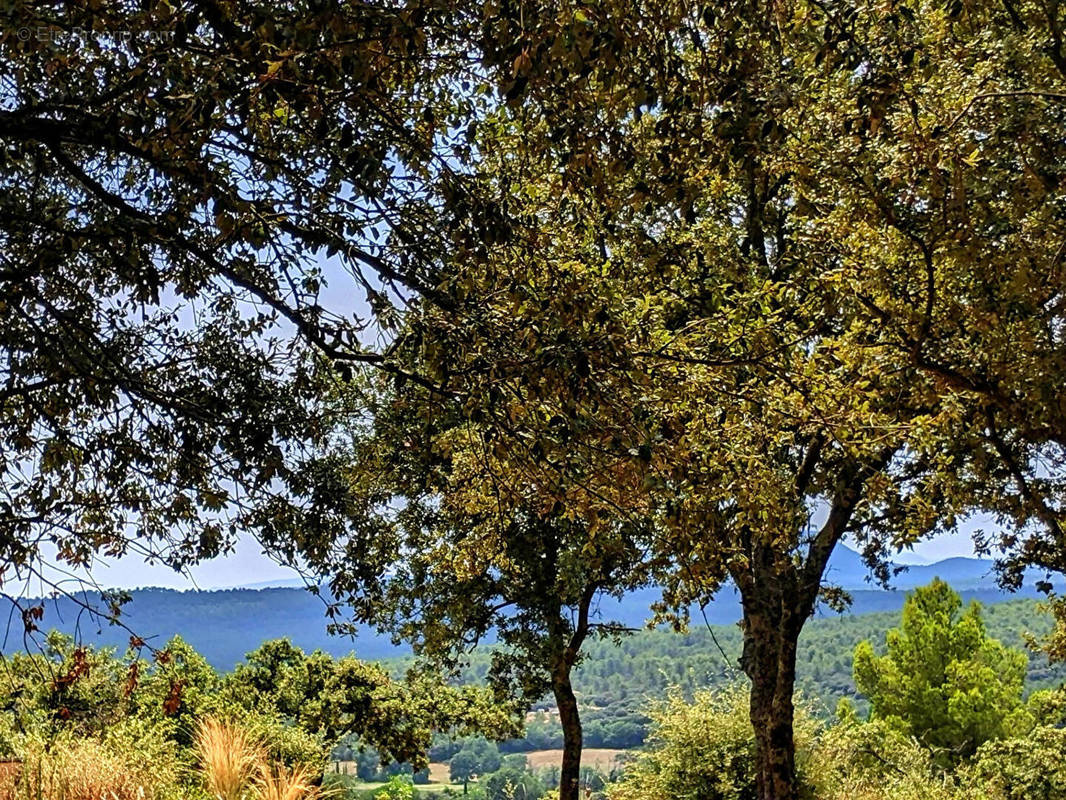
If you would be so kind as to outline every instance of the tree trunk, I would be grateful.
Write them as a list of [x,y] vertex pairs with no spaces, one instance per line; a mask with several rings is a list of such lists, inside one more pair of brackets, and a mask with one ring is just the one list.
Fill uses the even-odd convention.
[[553,673],[552,684],[554,697],[558,708],[563,735],[563,751],[560,775],[559,792],[559,800],[579,800],[580,792],[580,770],[583,740],[581,723],[576,698],[572,689],[569,666],[561,665]]
[[796,671],[797,642],[803,619],[796,619],[796,614],[773,614],[746,607],[744,615],[744,653],[740,664],[751,680],[750,718],[755,731],[757,800],[797,800],[799,796],[796,772],[793,733],[794,708],[793,699]]
[[[744,640],[740,666],[751,680],[750,719],[755,730],[757,800],[799,800],[799,790],[795,763],[793,694],[795,685],[798,638],[806,621],[812,616],[830,555],[846,532],[867,480],[887,465],[899,447],[891,442],[864,462],[846,462],[837,473],[837,489],[826,521],[807,543],[805,556],[797,563],[794,550],[779,543],[754,541],[745,529],[742,542],[750,558],[730,572],[742,595]],[[796,476],[796,493],[800,500],[807,496],[826,438],[821,433],[812,438]]]

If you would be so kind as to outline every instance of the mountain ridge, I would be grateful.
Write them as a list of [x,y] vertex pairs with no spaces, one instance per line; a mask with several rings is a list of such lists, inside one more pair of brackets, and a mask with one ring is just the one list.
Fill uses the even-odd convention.
[[[123,609],[123,623],[155,647],[177,634],[194,646],[218,669],[228,670],[264,640],[286,637],[305,650],[321,649],[338,657],[353,651],[362,659],[375,660],[411,654],[410,646],[394,644],[388,636],[363,625],[355,639],[328,636],[325,600],[304,590],[302,586],[244,586],[215,590],[144,588],[130,590],[131,602]],[[908,591],[941,576],[967,600],[993,604],[1015,597],[1041,597],[1030,580],[1018,593],[1006,593],[996,586],[990,560],[954,558],[928,565],[911,565],[893,579],[893,590],[879,589],[868,580],[869,572],[858,553],[843,546],[833,553],[826,580],[848,590],[854,601],[845,616],[900,609]],[[130,635],[125,628],[95,621],[71,598],[60,597],[44,600],[44,617],[38,624],[42,631],[54,628],[79,637],[84,643],[125,649]],[[658,587],[648,587],[619,598],[602,597],[593,612],[599,619],[616,621],[633,628],[645,627],[651,603],[660,598]],[[691,609],[693,623],[732,624],[740,618],[741,608],[735,589],[727,585],[707,607]],[[9,625],[7,640],[21,641],[21,618],[14,614],[15,622]],[[834,617],[836,613],[820,607],[817,617]],[[4,646],[4,653],[19,648]]]

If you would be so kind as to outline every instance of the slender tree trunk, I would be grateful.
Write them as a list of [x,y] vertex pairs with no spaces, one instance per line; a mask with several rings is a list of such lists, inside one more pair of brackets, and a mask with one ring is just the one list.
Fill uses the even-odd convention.
[[583,741],[582,729],[577,702],[572,689],[569,666],[560,665],[553,675],[552,683],[554,697],[558,708],[563,735],[563,751],[560,775],[559,794],[560,800],[579,800],[580,792],[580,771]]
[[[584,589],[577,607],[577,613],[573,628],[566,637],[564,646],[557,652],[551,665],[551,682],[563,732],[563,753],[560,773],[559,800],[580,800],[580,772],[583,737],[577,701],[573,691],[571,680],[572,670],[578,659],[581,648],[589,632],[589,609],[598,587],[597,583],[591,583]],[[568,620],[562,616],[557,616],[558,631],[565,629]]]

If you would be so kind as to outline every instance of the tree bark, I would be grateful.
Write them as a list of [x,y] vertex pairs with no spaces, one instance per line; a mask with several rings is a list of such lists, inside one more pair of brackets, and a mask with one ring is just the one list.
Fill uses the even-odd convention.
[[803,620],[795,620],[793,614],[774,614],[746,607],[744,615],[744,653],[742,667],[751,680],[750,718],[755,731],[757,796],[759,800],[798,800],[799,791],[796,773],[793,728],[794,716],[793,695],[795,683],[797,643]]
[[[583,735],[577,701],[572,687],[571,678],[573,667],[577,663],[581,648],[590,631],[589,610],[599,584],[593,583],[586,586],[577,605],[573,628],[565,638],[560,632],[559,638],[564,641],[564,646],[555,655],[551,665],[551,682],[563,732],[563,753],[560,773],[559,800],[580,800],[580,771],[583,742]],[[560,631],[567,625],[567,619],[561,615],[557,617],[556,628]]]
[[[741,539],[749,557],[745,565],[730,572],[741,592],[743,611],[743,650],[739,666],[751,680],[750,718],[755,732],[757,800],[799,800],[795,760],[793,695],[795,686],[798,639],[805,622],[812,616],[830,555],[847,530],[866,481],[889,462],[898,448],[890,443],[865,463],[847,463],[839,470],[837,489],[826,521],[808,543],[805,557],[797,564],[790,550],[772,542],[756,542],[746,531]],[[796,475],[796,494],[801,499],[809,493],[808,484],[820,458],[825,439],[819,434],[813,439]]]
[[570,677],[570,668],[563,664],[553,675],[552,684],[554,697],[558,708],[563,735],[563,751],[560,775],[559,794],[560,800],[579,800],[580,790],[580,770],[583,741],[582,728],[576,698],[573,692]]

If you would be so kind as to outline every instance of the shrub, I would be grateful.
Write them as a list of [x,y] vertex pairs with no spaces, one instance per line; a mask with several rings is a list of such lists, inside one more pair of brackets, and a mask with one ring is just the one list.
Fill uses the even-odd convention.
[[936,578],[930,585],[918,589],[905,600],[901,627],[886,633],[886,655],[876,656],[871,642],[861,642],[855,650],[854,665],[855,683],[860,692],[871,700],[871,718],[884,720],[906,734],[914,735],[931,749],[938,763],[945,767],[972,755],[984,741],[1016,735],[1032,726],[1032,718],[1022,703],[1025,672],[1028,661],[1024,652],[1009,648],[987,635],[979,604],[972,603],[964,611],[961,599],[946,583]]
[[814,797],[823,800],[958,800],[971,797],[962,790],[953,777],[936,766],[930,752],[917,741],[885,721],[862,722],[851,716],[822,730],[810,754],[809,787]]
[[288,724],[276,715],[260,714],[246,712],[239,715],[240,725],[254,741],[261,743],[264,758],[272,762],[277,762],[296,769],[303,769],[310,774],[319,775],[324,772],[327,762],[327,748],[322,738],[292,724]]
[[536,776],[525,770],[511,767],[505,767],[490,775],[485,780],[485,793],[487,800],[537,800],[545,793],[545,786]]
[[995,800],[1058,800],[1066,796],[1066,730],[1041,725],[1024,737],[988,742],[980,747],[971,766],[967,771],[970,784]]
[[374,800],[414,800],[415,796],[415,791],[410,777],[397,775],[392,777],[387,784],[374,794]]
[[5,794],[17,800],[159,800],[176,795],[177,763],[167,758],[149,758],[135,748],[116,749],[95,738],[64,738],[48,743],[39,738],[22,742],[22,766],[18,775],[9,775],[15,781],[6,788]]
[[[749,695],[745,688],[735,687],[722,692],[698,691],[691,703],[677,693],[651,710],[652,725],[647,748],[626,768],[621,781],[608,788],[609,800],[660,800],[664,798],[691,798],[695,800],[755,800],[755,745],[754,732],[749,719]],[[796,714],[797,765],[802,778],[805,774],[805,760],[817,725],[801,705]]]

